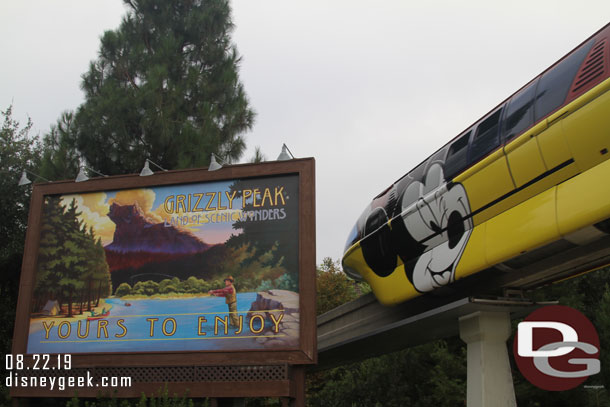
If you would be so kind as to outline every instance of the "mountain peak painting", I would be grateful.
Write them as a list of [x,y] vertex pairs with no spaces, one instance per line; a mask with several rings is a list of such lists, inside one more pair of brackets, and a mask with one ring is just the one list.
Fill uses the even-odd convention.
[[166,253],[195,253],[202,252],[208,249],[209,245],[205,243],[188,231],[179,229],[172,225],[165,225],[161,222],[157,223],[145,217],[137,202],[131,205],[122,205],[112,202],[107,216],[116,226],[112,243],[106,246],[106,250],[110,250],[118,253],[139,252]]

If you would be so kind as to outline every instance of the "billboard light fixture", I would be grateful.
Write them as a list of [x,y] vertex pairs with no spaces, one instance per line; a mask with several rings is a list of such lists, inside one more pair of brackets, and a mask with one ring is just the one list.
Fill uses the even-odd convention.
[[277,159],[277,161],[283,161],[292,159],[296,158],[294,156],[285,143],[283,143],[281,152]]
[[163,171],[168,171],[162,167],[149,159],[146,159],[144,166],[139,175],[142,176],[149,176],[154,174],[154,173],[150,168],[149,164],[152,164],[157,167]]
[[89,180],[89,178],[85,170],[88,170],[94,172],[94,173],[103,177],[107,177],[107,175],[101,173],[89,167],[87,167],[83,165],[84,166],[80,166],[79,172],[76,177],[75,182],[81,182]]
[[[208,167],[208,171],[215,171],[221,169],[224,163],[224,165],[228,164],[227,162],[219,157],[218,157],[213,153],[211,155],[210,163]],[[218,163],[217,158],[219,159],[218,160],[223,164]]]
[[32,181],[27,177],[27,173],[28,173],[36,177],[45,180],[43,181],[51,182],[51,181],[39,175],[28,170],[23,169],[21,177],[18,182],[18,186],[23,186],[31,183]]

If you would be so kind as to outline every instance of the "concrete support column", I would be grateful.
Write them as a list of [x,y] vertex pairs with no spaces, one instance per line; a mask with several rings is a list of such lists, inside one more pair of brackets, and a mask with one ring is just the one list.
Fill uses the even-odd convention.
[[511,333],[510,316],[509,312],[489,312],[479,311],[459,318],[460,338],[467,343],[467,407],[516,407],[516,401],[506,342]]

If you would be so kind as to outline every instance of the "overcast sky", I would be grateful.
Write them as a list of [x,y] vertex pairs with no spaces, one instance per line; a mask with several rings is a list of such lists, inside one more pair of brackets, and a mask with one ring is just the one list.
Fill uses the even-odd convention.
[[[276,158],[284,141],[296,157],[316,157],[317,262],[327,256],[340,259],[348,232],[373,197],[570,50],[610,21],[610,1],[458,1],[260,0],[233,0],[234,40],[242,57],[241,78],[257,116],[255,127],[246,137],[249,148],[241,161],[251,158],[255,146],[259,145],[270,160]],[[83,99],[79,80],[97,54],[100,35],[106,30],[117,28],[125,11],[122,0],[4,0],[0,1],[0,110],[13,104],[15,117],[24,124],[28,116],[33,120],[35,133],[43,135],[64,110],[77,108]]]

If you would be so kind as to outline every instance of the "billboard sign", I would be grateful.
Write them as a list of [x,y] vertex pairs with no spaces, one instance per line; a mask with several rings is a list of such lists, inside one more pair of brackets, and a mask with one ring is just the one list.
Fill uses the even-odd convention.
[[148,177],[128,176],[91,180],[84,183],[67,182],[34,185],[15,337],[16,353],[39,354],[82,354],[90,364],[99,356],[114,355],[115,365],[130,364],[150,352],[160,356],[179,353],[186,363],[193,363],[192,356],[206,352],[214,352],[213,364],[219,362],[218,355],[230,353],[234,360],[247,361],[250,351],[257,351],[256,362],[269,352],[271,360],[302,364],[315,362],[315,243],[309,238],[314,228],[313,158],[253,165],[238,165],[211,172],[204,170],[173,171]]

